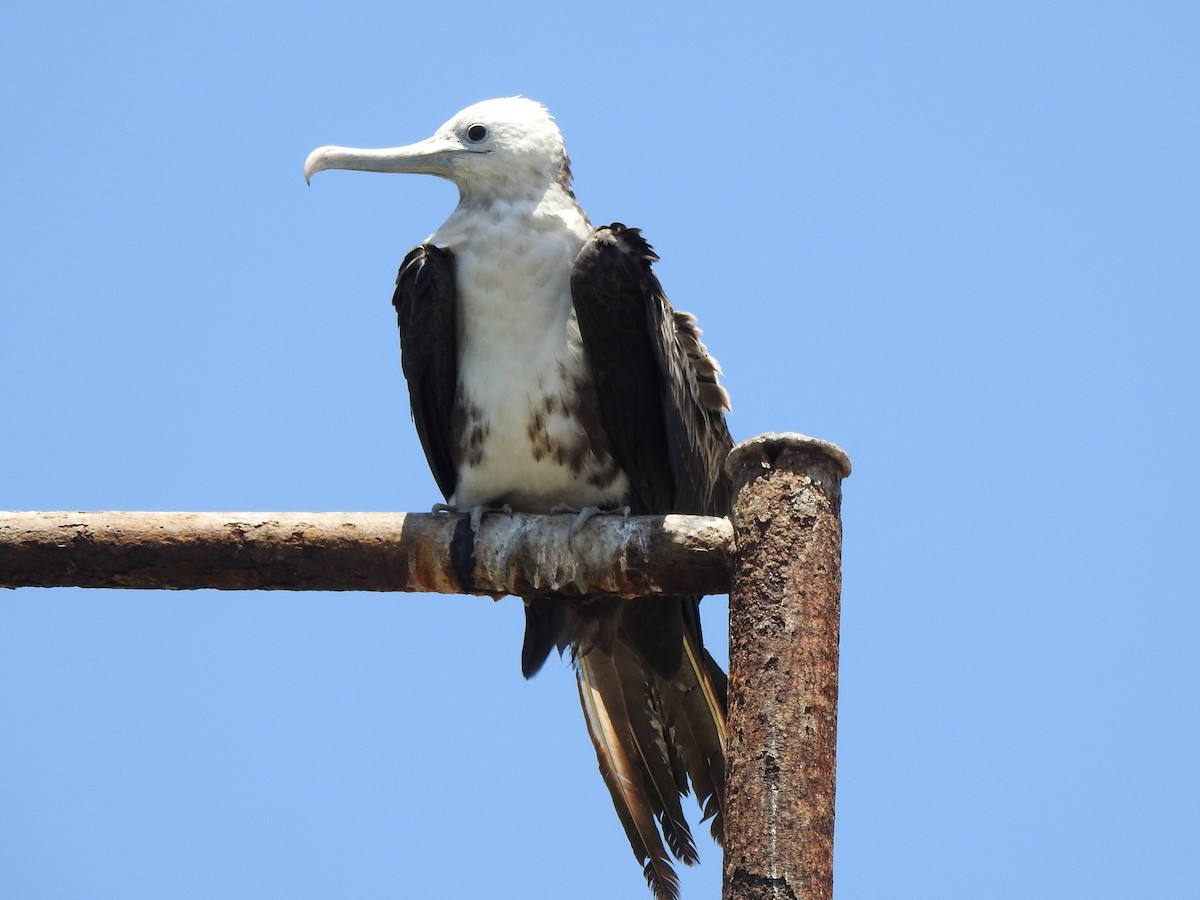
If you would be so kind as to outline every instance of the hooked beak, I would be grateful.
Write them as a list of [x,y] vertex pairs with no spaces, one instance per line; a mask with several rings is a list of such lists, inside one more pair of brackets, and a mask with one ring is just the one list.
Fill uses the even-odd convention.
[[381,149],[362,149],[333,146],[320,147],[310,153],[304,165],[304,176],[307,184],[315,173],[328,169],[340,169],[392,173],[428,174],[449,178],[455,158],[466,149],[455,137],[446,135],[436,135],[425,140],[405,146]]

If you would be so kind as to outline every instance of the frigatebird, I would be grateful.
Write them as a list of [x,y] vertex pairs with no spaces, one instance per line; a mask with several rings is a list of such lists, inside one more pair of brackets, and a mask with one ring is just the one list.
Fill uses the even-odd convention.
[[[728,515],[731,489],[722,465],[732,443],[724,417],[729,401],[693,316],[673,309],[651,267],[658,257],[638,229],[621,224],[593,228],[573,193],[570,164],[559,128],[543,105],[523,97],[483,101],[459,112],[425,141],[389,149],[317,148],[305,161],[305,178],[326,169],[429,174],[447,179],[459,188],[460,202],[445,223],[406,256],[399,270],[393,301],[399,324],[402,363],[416,429],[446,509],[471,513],[477,531],[483,514],[494,509],[540,514],[574,510],[578,526],[600,513]],[[577,599],[549,595],[527,598],[521,668],[527,679],[540,669],[553,648],[571,651],[586,723],[619,818],[656,899],[677,900],[678,880],[667,851],[690,865],[698,856],[680,801],[691,787],[719,843],[724,805],[726,677],[703,645],[696,596]]]

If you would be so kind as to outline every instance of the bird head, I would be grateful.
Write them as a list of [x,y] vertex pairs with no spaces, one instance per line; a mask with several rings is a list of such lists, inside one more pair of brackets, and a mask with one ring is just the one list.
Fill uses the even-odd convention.
[[503,199],[537,198],[553,185],[569,186],[570,172],[561,133],[544,105],[520,96],[479,102],[461,111],[439,128],[433,136],[413,144],[386,149],[360,149],[332,146],[315,149],[307,158],[304,169],[306,182],[318,171],[333,169],[426,174],[442,177],[455,183],[463,195]]

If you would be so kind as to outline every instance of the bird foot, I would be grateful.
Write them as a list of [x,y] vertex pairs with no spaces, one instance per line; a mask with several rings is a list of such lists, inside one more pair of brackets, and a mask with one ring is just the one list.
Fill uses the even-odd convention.
[[507,504],[495,506],[483,505],[474,506],[469,509],[462,509],[452,504],[436,503],[430,511],[434,514],[457,514],[465,512],[469,513],[469,518],[471,530],[474,537],[478,538],[481,525],[484,516],[490,513],[501,513],[512,514],[514,510]]
[[629,506],[606,508],[598,506],[591,506],[581,509],[565,504],[558,504],[550,509],[551,514],[569,513],[577,513],[576,517],[572,523],[568,535],[568,548],[572,548],[574,539],[582,527],[594,517],[601,515],[615,515],[620,514],[624,518],[628,518],[631,511]]
[[513,512],[512,508],[507,504],[497,506],[479,505],[470,509],[470,526],[474,537],[478,538],[482,522],[484,516],[490,513],[502,513],[511,515]]

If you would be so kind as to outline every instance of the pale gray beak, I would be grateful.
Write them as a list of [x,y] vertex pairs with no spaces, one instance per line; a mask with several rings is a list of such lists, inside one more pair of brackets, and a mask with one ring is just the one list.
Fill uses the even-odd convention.
[[448,178],[453,166],[455,157],[466,149],[458,139],[450,135],[436,135],[425,140],[405,146],[380,149],[361,149],[333,146],[320,147],[310,153],[305,163],[304,174],[307,183],[316,172],[328,169],[340,169],[392,173],[429,174]]

